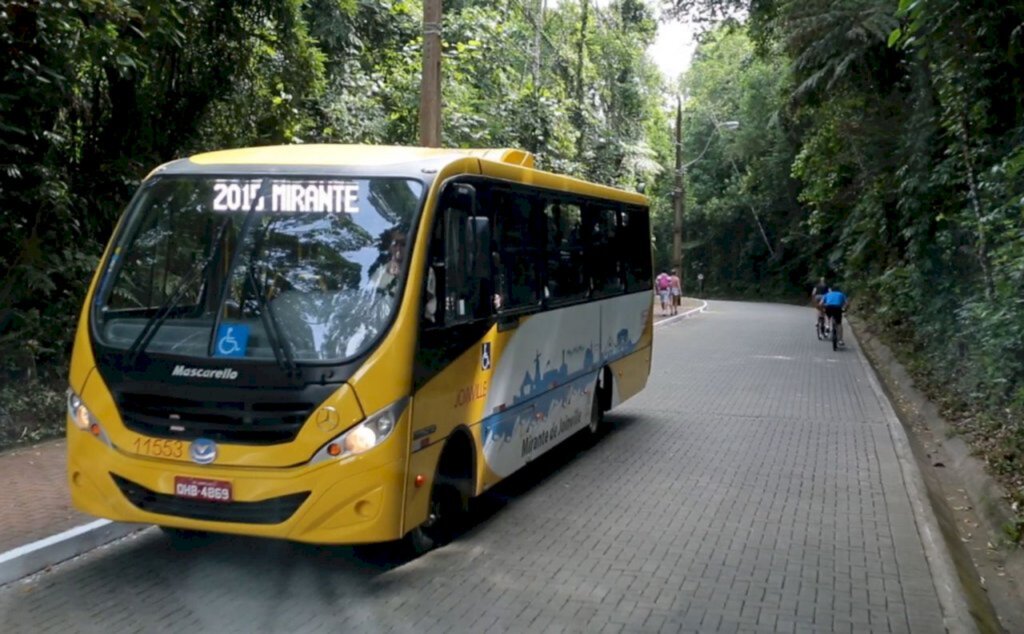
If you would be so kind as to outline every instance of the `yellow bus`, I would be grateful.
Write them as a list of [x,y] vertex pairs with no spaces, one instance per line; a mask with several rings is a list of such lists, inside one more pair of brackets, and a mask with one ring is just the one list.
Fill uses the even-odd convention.
[[272,537],[312,543],[353,544],[405,539],[419,552],[449,540],[470,500],[576,432],[597,433],[604,412],[643,389],[649,372],[653,329],[649,206],[646,197],[534,169],[532,156],[519,150],[459,150],[370,146],[311,145],[224,150],[167,163],[149,174],[126,209],[89,289],[76,334],[68,395],[68,474],[74,507],[98,517],[160,525],[171,533],[216,532]]

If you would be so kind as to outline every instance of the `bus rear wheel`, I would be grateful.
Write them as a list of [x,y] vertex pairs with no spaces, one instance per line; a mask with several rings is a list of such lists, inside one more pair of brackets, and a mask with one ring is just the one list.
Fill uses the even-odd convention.
[[591,410],[590,419],[588,423],[587,430],[589,437],[596,438],[602,430],[603,425],[604,413],[601,404],[599,393],[596,389]]
[[611,389],[610,373],[605,370],[603,374],[604,381],[595,383],[594,392],[589,422],[586,428],[587,437],[591,439],[595,439],[599,437],[604,428],[604,415],[607,408],[606,404],[611,400],[606,396],[606,391]]

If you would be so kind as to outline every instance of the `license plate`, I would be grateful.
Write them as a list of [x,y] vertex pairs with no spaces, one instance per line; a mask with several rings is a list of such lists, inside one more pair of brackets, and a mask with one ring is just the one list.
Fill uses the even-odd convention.
[[232,498],[232,492],[231,483],[227,481],[205,479],[181,476],[175,476],[175,493],[177,497],[215,502],[230,502]]

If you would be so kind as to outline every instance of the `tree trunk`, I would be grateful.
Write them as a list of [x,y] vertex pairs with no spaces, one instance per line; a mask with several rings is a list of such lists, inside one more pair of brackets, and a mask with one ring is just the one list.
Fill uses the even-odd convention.
[[976,230],[977,234],[976,253],[984,280],[985,298],[990,301],[994,296],[994,283],[987,248],[987,232],[984,225],[981,198],[978,187],[975,163],[970,148],[969,122],[966,114],[961,109],[959,133],[962,155],[966,172],[965,176],[968,187],[968,198],[976,220]]

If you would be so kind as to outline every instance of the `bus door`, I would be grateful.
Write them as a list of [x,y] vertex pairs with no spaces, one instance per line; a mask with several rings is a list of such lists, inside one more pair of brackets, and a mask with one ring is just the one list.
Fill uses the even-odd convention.
[[[410,468],[412,473],[433,474],[445,442],[455,430],[467,433],[466,441],[470,441],[471,427],[483,417],[493,352],[490,339],[494,324],[491,254],[491,215],[481,210],[476,187],[463,182],[446,185],[434,217],[424,282],[422,314],[414,368],[414,398]],[[413,490],[408,501],[407,525],[415,525],[426,512],[426,497]],[[475,455],[463,456],[470,466],[477,464]],[[476,480],[470,473],[470,485]]]

